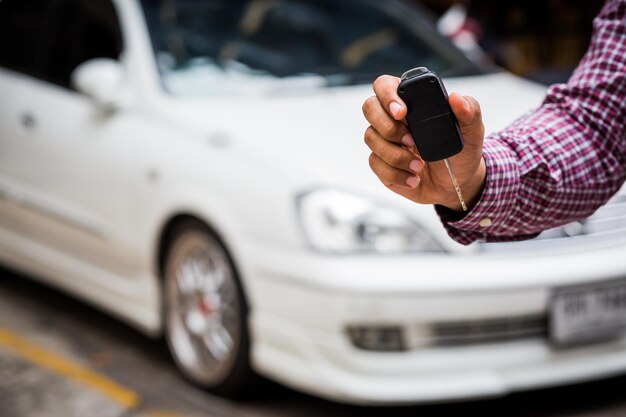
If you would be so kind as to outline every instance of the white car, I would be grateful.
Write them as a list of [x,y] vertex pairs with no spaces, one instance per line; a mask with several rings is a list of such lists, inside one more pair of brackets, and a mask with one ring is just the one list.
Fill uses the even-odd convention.
[[449,89],[475,96],[482,105],[488,130],[498,129],[540,102],[545,89],[503,72],[482,73],[444,38],[415,9],[397,1],[131,0],[1,0],[0,5],[0,259],[3,264],[61,288],[108,311],[149,334],[165,335],[173,357],[184,376],[210,390],[228,395],[243,388],[254,372],[304,391],[343,402],[393,404],[501,395],[514,391],[592,379],[626,371],[626,340],[623,336],[626,306],[626,196],[622,192],[590,219],[548,232],[538,239],[522,243],[458,245],[446,235],[432,207],[416,205],[388,191],[369,170],[361,108],[374,76],[424,65],[443,75]]

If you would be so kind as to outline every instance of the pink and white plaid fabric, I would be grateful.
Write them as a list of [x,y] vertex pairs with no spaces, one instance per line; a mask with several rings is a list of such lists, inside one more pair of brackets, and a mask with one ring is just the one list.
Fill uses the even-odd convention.
[[544,101],[540,107],[518,119],[506,129],[485,138],[484,155],[487,167],[486,184],[480,201],[463,219],[456,221],[440,206],[437,210],[449,235],[461,244],[468,244],[476,240],[492,241],[508,241],[532,238],[543,230],[587,217],[619,190],[626,178],[626,0],[608,0],[594,22],[594,32],[589,49],[568,82],[551,86]]

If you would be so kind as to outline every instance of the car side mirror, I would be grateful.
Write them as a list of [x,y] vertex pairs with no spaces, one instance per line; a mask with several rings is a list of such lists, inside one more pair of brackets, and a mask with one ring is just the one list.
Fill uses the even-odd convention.
[[109,58],[97,58],[85,62],[79,65],[73,72],[71,76],[71,84],[74,89],[92,99],[97,106],[106,112],[112,112],[122,107],[124,103],[125,93],[124,89],[125,85],[125,79],[124,68],[120,62]]

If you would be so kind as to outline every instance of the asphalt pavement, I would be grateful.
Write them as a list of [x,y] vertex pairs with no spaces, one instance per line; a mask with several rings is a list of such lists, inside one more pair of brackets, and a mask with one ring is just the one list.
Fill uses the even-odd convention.
[[359,407],[333,403],[297,392],[261,378],[247,398],[235,401],[214,396],[191,385],[179,375],[170,358],[163,340],[155,340],[147,337],[123,323],[67,295],[8,270],[0,269],[0,417],[288,417],[337,417],[342,416],[377,417],[390,416],[409,417],[479,416],[518,417],[626,417],[626,376],[589,383],[516,394],[502,398],[451,404],[402,407]]

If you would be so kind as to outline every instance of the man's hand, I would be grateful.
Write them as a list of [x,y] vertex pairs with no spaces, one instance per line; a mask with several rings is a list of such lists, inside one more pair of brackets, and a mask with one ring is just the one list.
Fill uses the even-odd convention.
[[[385,74],[376,80],[373,86],[376,95],[369,98],[363,103],[363,112],[370,125],[365,133],[365,142],[372,151],[369,160],[370,167],[385,186],[408,199],[423,204],[439,204],[460,212],[462,207],[454,190],[451,179],[443,161],[425,163],[420,157],[404,120],[408,110],[396,92],[400,79]],[[464,141],[463,151],[449,159],[469,208],[473,207],[479,198],[485,181],[486,171],[482,153],[484,130],[480,107],[477,101],[470,97],[452,93],[449,102],[458,122]]]

